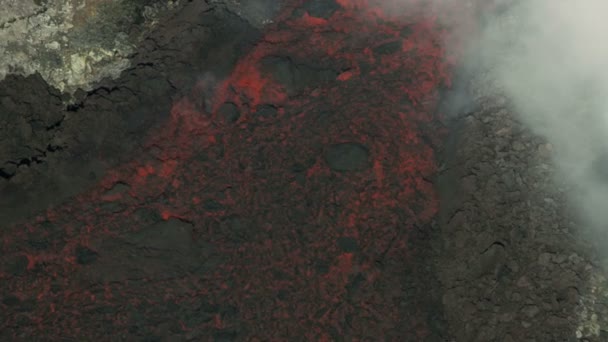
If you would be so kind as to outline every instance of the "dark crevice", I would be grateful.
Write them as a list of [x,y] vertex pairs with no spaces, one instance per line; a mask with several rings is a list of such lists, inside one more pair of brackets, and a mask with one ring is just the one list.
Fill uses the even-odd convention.
[[493,248],[498,247],[502,248],[502,249],[506,248],[506,246],[503,242],[499,241],[494,241],[490,246],[483,250],[480,254],[484,254]]
[[[35,149],[39,154],[32,156],[28,158],[23,158],[18,161],[7,161],[3,164],[8,165],[12,165],[12,168],[16,169],[22,166],[30,166],[33,164],[40,164],[45,163],[48,153],[52,153],[62,151],[64,150],[64,147],[56,145],[49,144],[44,150],[39,149]],[[0,170],[0,178],[9,180],[15,176],[16,172],[10,172],[5,167]]]
[[[94,89],[87,92],[87,97],[89,97],[93,95],[99,95],[101,96],[111,94],[111,93],[120,89],[120,87],[118,86],[106,87],[108,86],[101,86],[99,87]],[[102,93],[106,92],[105,93],[105,94]]]
[[47,147],[47,151],[51,152],[62,151],[64,148],[62,146],[54,145],[48,145]]
[[0,168],[0,178],[2,178],[6,180],[10,180],[15,174],[14,173],[10,173],[4,169]]
[[59,120],[52,124],[46,127],[46,131],[49,131],[54,130],[59,128],[63,122],[65,118],[65,115],[63,115]]
[[77,112],[81,109],[84,108],[84,102],[80,102],[76,103],[67,105],[66,110],[68,112]]

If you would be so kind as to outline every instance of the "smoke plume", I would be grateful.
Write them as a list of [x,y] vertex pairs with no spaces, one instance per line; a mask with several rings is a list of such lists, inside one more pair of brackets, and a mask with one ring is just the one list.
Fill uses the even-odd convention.
[[[472,90],[457,81],[445,109],[449,114],[466,110],[476,98],[493,94],[504,95],[513,106],[521,121],[536,134],[545,138],[551,144],[559,183],[565,182],[571,190],[568,194],[571,201],[578,208],[584,223],[605,233],[608,239],[608,131],[608,45],[603,41],[608,28],[605,17],[608,12],[608,1],[597,0],[427,0],[424,8],[439,16],[450,30],[462,30],[445,41],[447,51],[461,55],[462,43],[466,45],[459,70],[464,79],[475,79],[479,85]],[[420,2],[404,0],[384,0],[389,13],[411,13],[411,4]],[[458,38],[458,34],[467,33],[467,11],[456,12],[455,8],[470,8],[479,24],[471,36]]]
[[608,2],[600,0],[569,1],[565,0],[530,0],[526,1],[505,1],[504,11],[486,18],[480,38],[470,46],[468,64],[480,66],[499,92],[503,93],[512,102],[522,121],[536,133],[546,138],[553,146],[554,159],[561,177],[575,190],[570,197],[579,208],[587,224],[597,228],[605,226],[608,218],[608,46],[603,40],[608,29],[608,21],[604,19],[608,9]]

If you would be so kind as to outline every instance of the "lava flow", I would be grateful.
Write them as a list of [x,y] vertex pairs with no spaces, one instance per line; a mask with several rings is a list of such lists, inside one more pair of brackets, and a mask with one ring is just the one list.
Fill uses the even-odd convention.
[[420,341],[440,333],[434,322],[441,313],[431,313],[439,305],[430,292],[427,251],[429,244],[427,231],[438,207],[432,180],[436,171],[435,152],[444,135],[436,109],[440,88],[448,85],[453,61],[442,46],[450,30],[417,0],[396,15],[387,1],[340,0],[299,2],[285,7],[266,29],[263,37],[239,62],[229,77],[215,84],[202,80],[188,95],[175,103],[168,122],[152,131],[134,160],[110,171],[96,187],[26,223],[2,231],[2,262],[12,266],[0,274],[4,309],[15,312],[0,328],[14,332],[14,336],[73,337],[82,340],[111,340],[114,335],[128,340],[142,338],[227,341],[358,340]]

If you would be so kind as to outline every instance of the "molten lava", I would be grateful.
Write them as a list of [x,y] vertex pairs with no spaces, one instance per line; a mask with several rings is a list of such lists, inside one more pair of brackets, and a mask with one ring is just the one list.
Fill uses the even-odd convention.
[[[101,336],[104,330],[116,336],[183,334],[197,340],[240,338],[253,341],[291,340],[295,337],[323,341],[338,340],[340,335],[353,340],[421,340],[432,332],[426,314],[429,299],[411,297],[413,289],[424,292],[425,280],[419,276],[424,263],[424,234],[437,210],[437,199],[431,180],[436,172],[435,151],[444,134],[436,109],[440,88],[447,86],[454,56],[447,56],[443,43],[452,31],[440,22],[440,14],[422,8],[424,1],[412,1],[408,8],[393,12],[388,1],[340,0],[325,8],[320,1],[293,2],[267,27],[263,38],[243,57],[229,77],[216,84],[202,84],[174,105],[169,121],[152,131],[133,160],[111,171],[94,188],[28,222],[2,231],[2,258],[28,264],[23,274],[0,273],[3,292],[23,301],[32,301],[33,308],[24,315],[14,315],[1,329],[21,325],[21,330],[39,336]],[[87,326],[86,316],[104,317],[98,326]],[[155,327],[143,332],[136,327],[144,322]],[[210,107],[196,105],[201,97],[209,99]],[[49,243],[41,248],[33,242],[42,238]]]

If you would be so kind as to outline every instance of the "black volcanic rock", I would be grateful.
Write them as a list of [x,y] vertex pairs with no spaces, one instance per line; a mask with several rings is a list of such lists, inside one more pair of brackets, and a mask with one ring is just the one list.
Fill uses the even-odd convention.
[[326,153],[325,158],[331,169],[342,172],[347,171],[361,171],[366,169],[370,166],[369,159],[369,151],[364,145],[357,143],[339,143],[341,144],[336,144],[329,147]]

